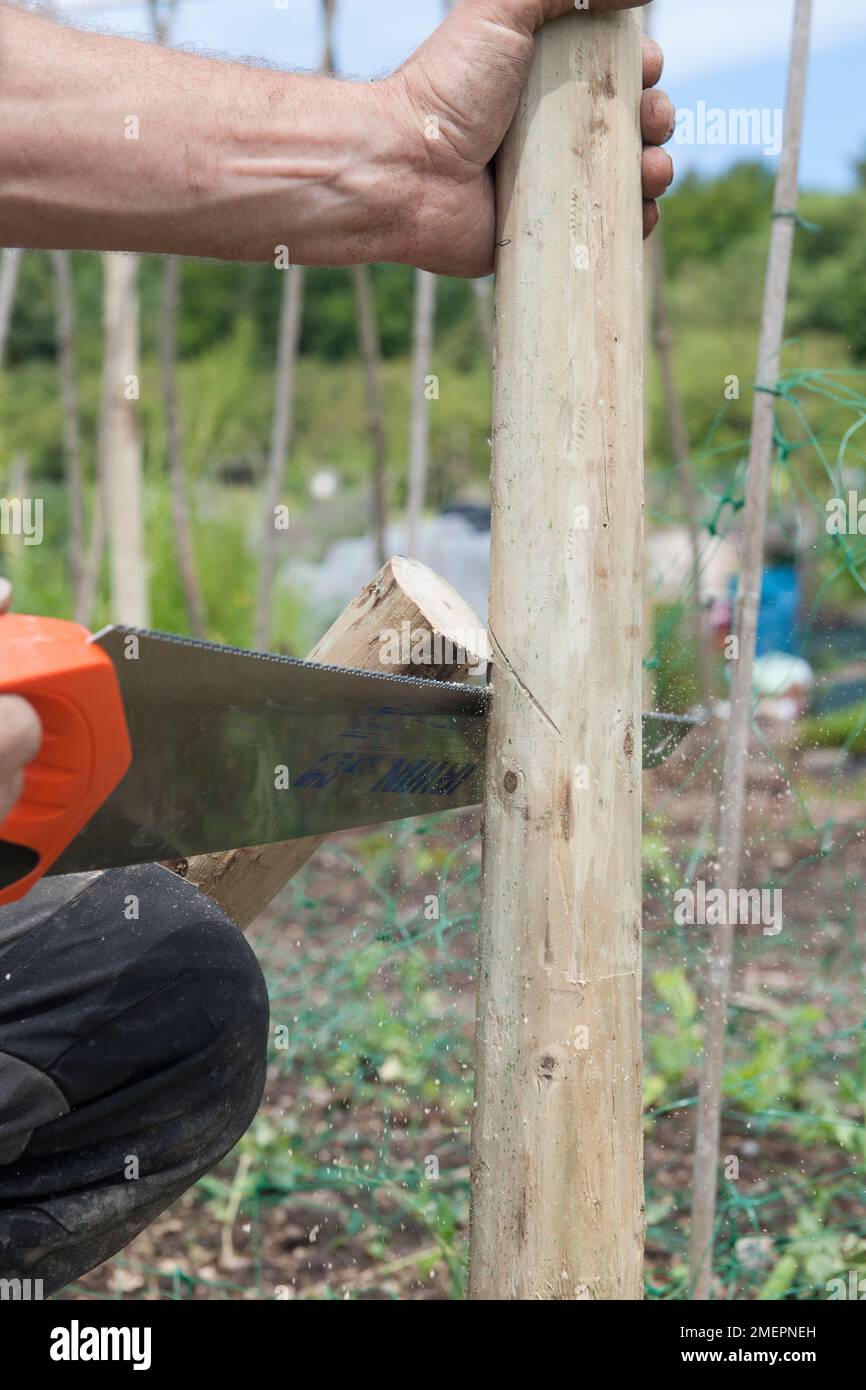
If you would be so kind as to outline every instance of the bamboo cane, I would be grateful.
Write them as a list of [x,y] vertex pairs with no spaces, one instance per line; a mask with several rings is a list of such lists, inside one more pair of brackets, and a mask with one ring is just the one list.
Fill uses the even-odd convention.
[[[786,127],[775,192],[774,215],[763,308],[745,504],[736,627],[738,658],[734,666],[723,774],[717,884],[728,896],[739,884],[746,809],[747,771],[755,646],[761,594],[768,497],[775,419],[775,401],[793,245],[812,16],[812,0],[796,0],[787,101]],[[711,1293],[713,1235],[715,1224],[725,1038],[732,969],[733,926],[729,924],[715,928],[709,945],[705,1008],[704,1051],[699,1091],[694,1161],[694,1180],[690,1248],[690,1272],[694,1299],[707,1301]]]

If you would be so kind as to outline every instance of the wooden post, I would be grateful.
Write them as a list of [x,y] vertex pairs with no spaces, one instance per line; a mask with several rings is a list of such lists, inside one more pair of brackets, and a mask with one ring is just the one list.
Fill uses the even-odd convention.
[[[779,374],[799,191],[799,173],[812,20],[812,0],[796,0],[786,107],[786,126],[775,191],[774,216],[764,296],[746,490],[736,622],[738,657],[733,663],[730,713],[725,746],[716,886],[725,893],[727,902],[739,887],[747,801],[748,758],[753,698],[753,674],[764,562],[765,534],[775,430],[775,392]],[[725,1044],[734,941],[732,922],[711,929],[706,986],[704,1044],[697,1113],[690,1253],[690,1270],[694,1300],[707,1301],[712,1294],[712,1261],[716,1205]]]
[[294,428],[295,386],[303,310],[304,271],[302,266],[291,265],[283,273],[283,280],[274,385],[274,398],[269,455],[264,488],[264,508],[261,542],[261,557],[257,592],[254,642],[260,651],[268,650],[271,636],[274,580],[277,563],[279,535],[276,525],[276,515],[284,485],[286,466]]
[[364,371],[370,441],[372,457],[371,490],[371,523],[375,552],[379,563],[384,563],[386,554],[387,502],[387,448],[381,378],[381,351],[371,266],[358,264],[352,269],[360,350]]
[[438,279],[434,274],[416,269],[414,281],[413,343],[411,373],[410,438],[405,548],[408,554],[416,555],[426,499],[429,465],[430,412],[427,385],[432,359]]
[[139,324],[139,257],[110,254],[103,256],[104,284],[104,357],[102,373],[102,399],[98,449],[100,453],[99,470],[104,483],[106,506],[105,516],[110,558],[112,621],[134,627],[147,627],[149,622],[148,572],[145,536],[143,465],[138,403],[140,363]]
[[[322,664],[445,680],[465,678],[470,668],[487,660],[486,634],[480,619],[448,583],[418,562],[394,556],[344,612],[311,651],[308,659]],[[324,835],[268,846],[242,849],[190,859],[185,875],[218,903],[241,928],[246,928],[283,888],[324,841]],[[437,667],[385,667],[381,660],[382,634],[391,631],[401,633],[406,622],[412,634],[439,635],[453,643],[455,659]]]
[[15,248],[4,248],[0,254],[0,370],[4,364],[14,305],[15,296],[23,254],[22,250]]
[[80,611],[84,573],[85,525],[86,506],[81,442],[81,424],[76,365],[76,327],[75,294],[71,253],[57,250],[51,254],[56,290],[55,313],[57,351],[63,424],[63,447],[68,500],[68,560],[73,599],[73,611],[77,617]]
[[488,747],[469,1295],[476,1299],[640,1299],[643,1245],[640,1004],[641,868],[642,324],[641,65],[639,15],[617,15],[570,14],[540,30],[529,82],[499,162],[499,246],[496,293],[492,558],[490,614],[494,690]]

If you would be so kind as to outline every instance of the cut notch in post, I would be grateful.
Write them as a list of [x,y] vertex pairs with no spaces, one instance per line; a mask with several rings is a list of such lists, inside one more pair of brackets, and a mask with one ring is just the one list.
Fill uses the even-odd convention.
[[[487,635],[480,619],[448,583],[418,561],[394,556],[346,609],[312,649],[308,661],[366,671],[386,670],[389,675],[419,675],[417,667],[382,666],[382,634],[401,631],[405,623],[413,633],[443,638],[443,659],[439,665],[425,666],[423,673],[427,679],[462,680],[472,668],[487,660]],[[244,930],[295,875],[327,837],[313,836],[278,844],[239,849],[192,858],[185,870],[186,876],[218,904]]]

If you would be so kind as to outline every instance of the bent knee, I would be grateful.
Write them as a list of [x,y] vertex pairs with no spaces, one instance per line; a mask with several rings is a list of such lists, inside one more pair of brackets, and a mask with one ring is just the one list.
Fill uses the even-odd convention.
[[47,1123],[43,1107],[30,1146],[44,1153],[87,1140],[94,1132],[122,1133],[134,1113],[136,1129],[157,1136],[168,1124],[191,1135],[197,1127],[201,1152],[229,1148],[253,1117],[264,1086],[268,1024],[267,989],[254,953],[233,923],[195,887],[156,865],[109,872],[78,898],[16,943],[12,990],[6,992],[0,1026],[0,1047],[44,1075],[54,1094],[62,1097],[68,1113]]

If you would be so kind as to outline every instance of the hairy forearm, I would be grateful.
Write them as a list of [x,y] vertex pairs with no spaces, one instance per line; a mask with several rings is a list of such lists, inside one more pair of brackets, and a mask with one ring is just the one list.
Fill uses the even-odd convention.
[[0,3],[0,245],[151,252],[246,260],[271,260],[284,245],[293,263],[338,265],[371,260],[402,260],[413,242],[411,181],[387,117],[389,101],[397,100],[385,84],[359,84],[245,66],[71,29]]

